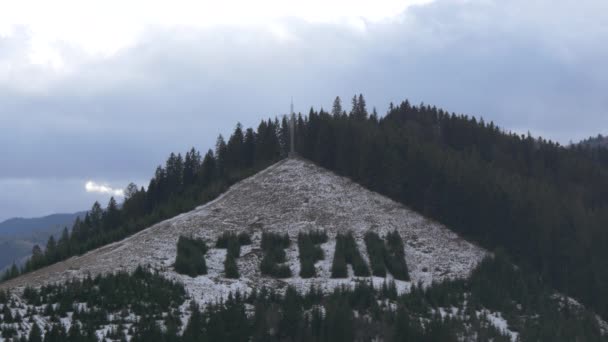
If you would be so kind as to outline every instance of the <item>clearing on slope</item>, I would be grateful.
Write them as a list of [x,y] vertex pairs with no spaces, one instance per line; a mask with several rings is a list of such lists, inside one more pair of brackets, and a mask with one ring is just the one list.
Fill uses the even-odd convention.
[[[235,290],[246,291],[265,285],[279,288],[291,285],[303,291],[314,285],[326,290],[345,284],[353,284],[356,280],[351,271],[346,279],[331,279],[331,264],[334,252],[336,234],[352,232],[365,259],[369,262],[364,240],[365,233],[371,230],[382,236],[397,230],[405,244],[405,257],[412,281],[395,281],[399,291],[407,291],[412,283],[429,284],[449,278],[466,277],[488,252],[462,239],[445,227],[385,197],[370,191],[343,177],[338,176],[305,160],[290,157],[234,185],[218,199],[189,212],[159,223],[123,240],[22,276],[0,285],[0,289],[20,288],[64,281],[72,278],[124,270],[132,271],[139,265],[148,265],[170,279],[180,280],[195,299],[205,302],[216,300]],[[176,242],[181,235],[204,239],[208,246],[214,246],[219,236],[228,231],[236,233],[249,232],[253,244],[241,246],[241,255],[237,260],[240,279],[228,279],[224,277],[224,264],[227,249],[210,248],[206,254],[207,274],[194,278],[176,273],[173,266],[176,256]],[[292,242],[286,250],[287,263],[293,276],[285,279],[273,279],[262,276],[259,267],[263,254],[260,245],[262,232],[287,233]],[[330,240],[320,245],[326,257],[315,264],[316,278],[301,279],[297,236],[301,231],[326,231]],[[384,278],[372,277],[374,284],[384,283]]]

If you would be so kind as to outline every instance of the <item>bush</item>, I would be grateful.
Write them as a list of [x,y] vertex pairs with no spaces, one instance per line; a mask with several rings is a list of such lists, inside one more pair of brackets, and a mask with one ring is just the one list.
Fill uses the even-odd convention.
[[201,275],[207,274],[207,268],[204,256],[207,251],[207,247],[205,243],[202,239],[197,239],[180,236],[177,245],[177,254],[175,264],[175,268],[176,272],[194,277]]
[[245,233],[247,237],[242,233],[237,236],[234,232],[224,232],[218,239],[216,243],[217,248],[227,249],[226,258],[224,264],[224,268],[225,276],[228,278],[238,279],[239,275],[238,266],[236,262],[236,258],[240,257],[241,241],[245,241],[246,243],[246,238],[250,240],[249,235]]
[[327,241],[327,234],[323,231],[312,231],[305,233],[300,233],[298,236],[298,243],[300,262],[301,266],[300,275],[303,278],[310,278],[316,275],[314,264],[318,261],[324,259],[324,254],[322,249],[317,245]]
[[231,232],[223,232],[218,238],[216,242],[216,248],[225,249],[228,247],[228,241],[236,237],[235,233]]
[[241,232],[238,236],[238,240],[241,246],[248,245],[250,245],[252,242],[249,233],[245,232]]
[[314,244],[322,244],[327,242],[328,241],[328,237],[327,233],[323,230],[315,230],[307,233],[307,234],[310,238]]
[[292,274],[289,266],[280,264],[286,262],[286,255],[284,249],[290,246],[290,242],[288,234],[266,233],[266,232],[262,234],[262,249],[264,252],[264,256],[261,263],[260,268],[262,274],[278,278],[289,278]]
[[236,262],[236,258],[230,253],[227,254],[224,264],[225,274],[225,278],[237,279],[240,277],[237,264]]
[[265,251],[276,248],[284,249],[290,247],[290,240],[288,234],[282,234],[276,233],[264,232],[262,235],[261,249]]
[[379,237],[377,233],[373,232],[366,232],[364,239],[367,249],[370,261],[370,265],[374,276],[382,277],[386,277],[386,269],[385,262],[387,259],[387,252],[383,240]]
[[346,258],[343,252],[338,252],[338,249],[336,249],[336,253],[334,254],[334,258],[332,264],[332,273],[331,277],[334,278],[346,278],[348,275]]
[[228,240],[227,247],[227,254],[233,257],[233,258],[237,258],[240,257],[240,248],[241,246],[239,240],[234,236]]
[[370,272],[367,264],[362,257],[358,249],[357,245],[351,232],[347,234],[338,234],[336,237],[336,245],[332,267],[332,278],[343,278],[347,277],[347,269],[346,264],[351,264],[353,268],[355,276],[364,277],[370,276]]
[[6,291],[0,290],[0,304],[4,304],[8,303],[9,298],[10,296],[8,292],[9,291]]
[[409,281],[410,279],[409,273],[407,265],[405,258],[404,245],[403,241],[400,235],[396,230],[386,235],[385,241],[386,240],[387,250],[385,262],[388,269],[395,279]]

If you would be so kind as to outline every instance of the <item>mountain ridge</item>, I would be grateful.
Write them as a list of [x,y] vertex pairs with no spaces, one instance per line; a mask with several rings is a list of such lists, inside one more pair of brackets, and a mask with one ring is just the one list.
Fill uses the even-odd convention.
[[8,219],[0,223],[0,274],[5,269],[9,268],[13,262],[20,266],[31,255],[32,249],[35,245],[44,246],[50,236],[54,236],[57,240],[64,227],[70,228],[77,217],[83,217],[87,211],[72,213],[60,213],[31,218],[25,218],[17,217]]
[[76,217],[82,217],[87,211],[80,211],[73,213],[58,213],[37,217],[28,218],[22,217],[13,217],[0,222],[0,235],[22,235],[54,228],[70,227]]

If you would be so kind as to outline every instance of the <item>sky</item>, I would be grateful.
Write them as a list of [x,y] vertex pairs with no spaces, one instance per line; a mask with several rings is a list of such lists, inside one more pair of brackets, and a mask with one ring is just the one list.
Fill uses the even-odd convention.
[[172,152],[183,152],[192,147],[205,151],[213,146],[218,134],[229,135],[238,121],[245,126],[257,125],[260,119],[285,114],[293,97],[296,111],[307,112],[310,107],[329,109],[336,95],[348,103],[353,94],[363,93],[369,106],[384,114],[390,102],[424,103],[490,120],[507,130],[543,136],[563,144],[608,131],[608,1],[493,0],[324,0],[134,1],[102,0],[0,1],[0,221],[12,217],[29,217],[88,209],[96,199],[105,205],[111,195],[118,197],[129,182],[146,185],[155,168]]

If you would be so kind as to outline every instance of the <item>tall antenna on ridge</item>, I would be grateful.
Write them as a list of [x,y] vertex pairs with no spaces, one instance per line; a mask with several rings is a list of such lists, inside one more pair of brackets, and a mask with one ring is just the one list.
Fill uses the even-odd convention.
[[290,115],[290,149],[289,156],[294,158],[295,154],[295,145],[294,141],[295,131],[295,116],[293,102],[293,97],[291,98]]

